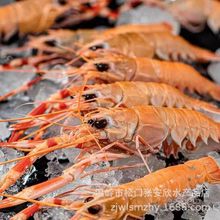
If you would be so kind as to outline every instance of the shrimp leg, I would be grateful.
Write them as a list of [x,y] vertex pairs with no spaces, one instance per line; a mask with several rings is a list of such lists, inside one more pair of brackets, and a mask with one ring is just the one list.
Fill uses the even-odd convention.
[[[101,153],[97,154],[94,154],[87,158],[77,163],[71,167],[63,171],[63,173],[61,176],[51,179],[47,181],[27,188],[23,190],[19,193],[15,195],[15,196],[23,198],[35,199],[60,188],[72,182],[78,178],[80,178],[80,176],[85,169],[90,165],[98,163],[102,161],[109,161],[118,159],[127,158],[128,156],[124,154],[106,153]],[[9,198],[2,200],[0,203],[0,209],[1,209],[17,205],[24,203],[24,201],[23,200]]]

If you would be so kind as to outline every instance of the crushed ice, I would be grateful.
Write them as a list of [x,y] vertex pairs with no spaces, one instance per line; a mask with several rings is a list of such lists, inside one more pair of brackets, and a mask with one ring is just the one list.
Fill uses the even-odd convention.
[[[220,62],[215,62],[211,63],[208,67],[207,72],[208,70],[208,73],[211,77],[216,83],[220,84]],[[218,54],[220,54],[220,49],[219,49],[215,52]]]
[[[0,140],[4,141],[5,140],[10,136],[10,132],[8,128],[8,123],[6,122],[1,122],[0,125]],[[1,117],[0,119],[1,121]]]
[[11,91],[20,87],[34,78],[35,75],[36,74],[31,71],[23,71],[25,72],[19,71],[20,72],[12,71],[4,71],[6,72],[1,72],[0,77],[0,81],[5,83],[1,83],[1,85],[0,96],[1,96]]
[[138,8],[132,9],[121,14],[117,22],[117,25],[128,24],[133,24],[137,23],[144,24],[150,24],[155,23],[166,22],[172,26],[173,27],[173,31],[176,35],[177,34],[180,32],[180,25],[176,19],[168,12],[159,8],[155,7],[145,6],[139,6]]

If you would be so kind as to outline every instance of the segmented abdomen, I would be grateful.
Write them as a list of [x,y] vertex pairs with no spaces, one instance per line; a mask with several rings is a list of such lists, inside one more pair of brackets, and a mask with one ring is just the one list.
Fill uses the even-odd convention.
[[[186,137],[195,147],[197,139],[200,138],[206,143],[209,138],[213,139],[215,142],[219,142],[220,134],[219,124],[215,122],[201,113],[192,110],[184,109],[169,108],[148,106],[138,106],[133,108],[139,116],[139,126],[143,126],[148,124],[149,129],[152,125],[152,129],[158,126],[160,130],[164,130],[163,134],[170,135],[175,142],[180,146],[182,145],[182,142]],[[149,130],[149,132],[154,130]]]
[[[114,188],[112,189],[119,190],[131,190],[132,192],[143,191],[142,193],[137,193],[135,197],[131,196],[127,198],[129,205],[137,205],[141,206],[148,205],[163,205],[174,199],[178,196],[176,192],[182,193],[186,190],[193,189],[199,184],[202,184],[206,182],[211,183],[215,181],[219,181],[219,179],[214,179],[214,175],[218,176],[220,171],[217,164],[213,158],[209,157],[205,157],[197,160],[192,160],[180,165],[170,167],[162,169],[147,175],[139,179],[129,183]],[[140,208],[138,215],[141,216],[146,213],[142,213]],[[166,192],[171,192],[167,194]]]
[[[192,93],[193,92],[197,92],[202,95],[208,95],[212,97],[217,100],[220,100],[220,87],[216,84],[207,79],[199,74],[195,69],[188,65],[178,62],[160,61],[151,59],[143,58],[136,58],[137,68],[135,75],[131,80],[135,81],[156,82],[162,82],[173,86],[183,91],[187,90]],[[202,86],[205,84],[207,86]]]
[[147,33],[145,38],[139,33],[127,33],[125,34],[120,34],[115,36],[108,40],[107,41],[108,44],[111,49],[114,49],[118,51],[119,52],[132,57],[144,57],[153,58],[155,54],[155,52],[154,43],[152,43],[151,36],[148,37],[148,33]]
[[145,104],[150,104],[156,106],[179,107],[177,108],[184,107],[191,109],[194,108],[194,109],[198,109],[197,101],[195,98],[195,100],[185,95],[175,88],[166,84],[161,83],[143,82],[118,82],[115,84],[117,84],[121,87],[123,95],[122,103],[126,106],[129,107],[136,105]]
[[106,85],[106,87],[113,86],[112,92],[118,91],[118,85],[121,89],[121,94],[120,92],[119,97],[122,93],[122,99],[119,101],[124,105],[122,106],[131,107],[137,105],[151,105],[160,107],[164,106],[168,107],[172,107],[192,109],[202,112],[204,112],[208,115],[214,117],[218,117],[220,114],[220,110],[212,104],[201,101],[190,97],[186,95],[177,89],[173,87],[163,83],[145,82],[118,82],[114,84]]

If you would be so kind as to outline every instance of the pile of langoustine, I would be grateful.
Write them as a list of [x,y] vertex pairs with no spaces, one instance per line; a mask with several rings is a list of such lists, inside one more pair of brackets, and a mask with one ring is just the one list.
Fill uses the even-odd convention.
[[[106,18],[112,22],[116,20],[121,13],[137,6],[144,4],[149,6],[158,7],[169,12],[174,17],[186,28],[194,32],[200,32],[204,27],[206,22],[214,33],[218,33],[220,29],[220,4],[219,0],[187,0],[183,1],[179,0],[170,0],[166,1],[160,0],[125,0],[120,3],[122,4],[113,3],[117,5],[117,7],[111,7],[113,1],[109,0],[83,0],[79,1],[71,0],[29,0],[27,1],[20,1],[0,8],[0,26],[1,40],[8,41],[13,36],[17,34],[21,36],[30,33],[40,33],[51,27],[56,29],[78,24],[83,21],[86,21],[98,16]],[[28,20],[25,15],[29,14]]]
[[[184,191],[193,188],[202,183],[218,184],[220,180],[219,158],[217,154],[211,154],[206,157],[152,172],[148,165],[147,156],[159,152],[168,158],[171,154],[177,157],[179,151],[186,152],[195,152],[200,148],[207,148],[211,146],[218,150],[219,146],[220,131],[219,120],[220,110],[212,104],[193,98],[194,93],[211,98],[216,101],[220,101],[220,87],[202,76],[191,66],[182,62],[192,63],[197,62],[211,62],[220,61],[220,56],[201,48],[191,45],[179,36],[173,35],[170,27],[166,24],[156,24],[152,25],[127,25],[105,30],[50,31],[48,35],[31,39],[26,45],[12,50],[18,52],[37,48],[37,56],[17,58],[9,63],[1,66],[3,71],[19,71],[18,68],[25,64],[31,64],[39,75],[27,84],[1,97],[0,100],[6,100],[11,96],[28,89],[51,72],[50,67],[57,64],[62,64],[65,68],[61,74],[69,78],[69,85],[56,93],[36,107],[25,118],[7,119],[1,121],[17,122],[9,127],[13,131],[9,141],[0,143],[2,147],[11,147],[28,153],[24,157],[16,158],[17,164],[0,179],[0,193],[7,198],[0,201],[0,209],[17,205],[27,201],[34,203],[10,219],[27,219],[42,207],[55,206],[77,211],[71,219],[125,219],[129,217],[140,219],[149,211],[142,209],[111,209],[115,205],[126,207],[145,206],[146,204],[163,205],[175,199],[174,195],[162,196],[135,194],[126,194],[127,190],[164,189]],[[34,200],[46,194],[56,190],[86,175],[84,171],[92,165],[105,161],[112,161],[125,158],[129,161],[130,155],[136,155],[141,158],[149,173],[144,177],[135,181],[115,187],[108,187],[100,194],[91,189],[84,194],[80,194],[77,200],[73,201],[64,197],[72,193],[71,191],[53,198],[40,201]],[[9,195],[4,192],[19,179],[36,160],[52,151],[70,147],[81,149],[74,165],[63,171],[62,175],[39,184],[27,188],[15,195]],[[58,125],[62,127],[60,135],[45,139],[43,135],[48,128],[53,125]],[[33,127],[39,128],[28,136],[24,136],[26,130]],[[78,118],[82,121],[76,125],[68,122],[73,118]],[[112,169],[119,169],[123,167],[112,167]],[[7,161],[0,164],[8,163],[13,161]]]

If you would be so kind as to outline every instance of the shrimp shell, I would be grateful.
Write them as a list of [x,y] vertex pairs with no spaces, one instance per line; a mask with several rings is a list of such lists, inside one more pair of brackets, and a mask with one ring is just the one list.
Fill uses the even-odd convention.
[[[90,71],[97,71],[97,79],[102,79],[106,82],[125,81],[133,81],[156,82],[165,83],[175,87],[179,89],[184,92],[187,91],[191,93],[196,92],[200,94],[205,96],[207,95],[212,97],[213,99],[220,100],[220,86],[216,84],[202,76],[201,76],[199,72],[189,65],[180,62],[160,61],[158,60],[140,57],[133,58],[125,55],[111,52],[101,51],[96,53],[96,58],[90,62],[86,63],[80,68],[78,72],[82,72],[86,75]],[[100,71],[99,66],[104,64],[108,69],[105,71]]]
[[196,143],[200,138],[206,143],[209,138],[213,139],[215,142],[219,143],[220,133],[220,128],[219,124],[213,121],[201,113],[191,110],[185,109],[181,109],[158,107],[153,107],[141,106],[132,108],[138,116],[139,120],[139,124],[135,134],[142,136],[145,140],[149,140],[149,146],[158,146],[170,135],[176,144],[183,148],[183,141],[185,138],[189,140],[195,148],[193,150],[196,148]]
[[[86,110],[91,110],[95,107],[114,107],[119,105],[125,107],[130,107],[140,105],[151,105],[161,107],[171,107],[184,108],[191,109],[203,112],[217,120],[219,118],[220,110],[215,106],[209,103],[204,102],[187,96],[177,89],[173,87],[163,83],[145,82],[130,82],[123,81],[110,84],[105,84],[90,86],[83,93],[83,98],[87,95],[95,94],[96,98],[92,101],[87,104]],[[85,110],[84,109],[82,104],[81,111]]]
[[[145,214],[150,212],[150,207],[156,206],[160,207],[177,198],[178,194],[177,192],[182,193],[187,190],[196,188],[196,186],[207,182],[213,184],[220,183],[220,170],[218,161],[209,156],[210,157],[204,157],[200,159],[189,161],[183,164],[165,168],[147,175],[132,182],[107,189],[99,194],[94,194],[91,201],[85,203],[76,213],[72,220],[89,220],[93,219],[112,220],[123,220],[130,216],[140,219]],[[92,209],[96,207],[97,213],[92,213]],[[167,194],[163,192],[171,192]]]
[[[58,15],[62,13],[63,8],[53,3],[53,0],[34,0],[30,1],[25,1],[13,3],[0,8],[0,32],[5,34],[6,41],[13,33],[15,33],[18,29],[20,33],[40,32],[50,27],[53,23],[55,19]],[[27,20],[27,13],[29,17]]]
[[107,50],[120,52],[131,57],[146,57],[150,58],[157,57],[164,60],[184,61],[189,63],[192,62],[201,62],[220,61],[220,56],[212,52],[193,45],[188,42],[181,37],[180,36],[176,36],[171,33],[167,31],[163,32],[143,33],[136,33],[132,32],[124,34],[120,34],[106,40],[105,37],[103,40],[99,39],[89,44],[84,47],[79,51],[79,55],[84,54],[85,56],[92,57],[94,56],[94,50],[101,47]]
[[[163,145],[165,152],[168,156],[171,152],[175,156],[180,148],[189,151],[194,151],[199,142],[207,145],[209,141],[213,141],[219,145],[220,131],[219,124],[201,113],[192,110],[164,107],[144,106],[136,106],[129,108],[116,108],[105,110],[106,109],[101,109],[96,112],[87,114],[84,120],[91,125],[91,132],[100,132],[98,139],[103,140],[108,140],[109,144],[116,141],[120,141],[131,144],[136,142],[139,137],[142,139],[142,150],[147,151],[153,149],[156,151],[160,150]],[[105,127],[101,129],[98,126],[96,129],[91,121],[97,123],[103,122],[104,119],[106,122]],[[177,146],[174,149],[171,143],[169,146],[170,148],[167,153],[166,143],[170,138]]]

